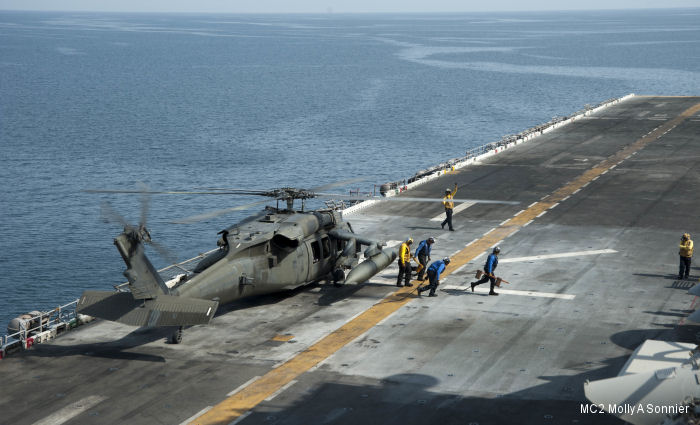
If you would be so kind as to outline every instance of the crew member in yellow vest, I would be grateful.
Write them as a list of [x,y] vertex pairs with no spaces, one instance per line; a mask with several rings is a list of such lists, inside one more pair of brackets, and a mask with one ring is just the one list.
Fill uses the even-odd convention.
[[406,241],[402,243],[399,249],[398,261],[399,271],[397,279],[397,286],[402,287],[402,277],[404,280],[403,286],[411,287],[413,285],[410,283],[411,277],[411,266],[410,262],[411,258],[411,253],[410,246],[413,242],[412,238],[409,237]]
[[685,232],[682,236],[679,248],[680,262],[678,277],[679,280],[684,279],[688,279],[689,277],[691,263],[691,259],[693,254],[693,242],[690,238],[690,234]]
[[453,190],[449,189],[449,188],[445,190],[445,195],[442,202],[445,208],[446,219],[440,224],[443,230],[447,223],[450,231],[454,231],[452,221],[452,217],[454,206],[453,198],[457,192],[458,187],[456,182]]

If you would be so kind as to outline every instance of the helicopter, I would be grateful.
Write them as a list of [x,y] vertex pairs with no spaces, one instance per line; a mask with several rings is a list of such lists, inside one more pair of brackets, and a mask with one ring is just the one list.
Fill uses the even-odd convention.
[[[78,302],[77,311],[82,314],[134,326],[173,327],[177,329],[170,338],[171,343],[180,343],[184,326],[209,324],[219,306],[241,298],[292,289],[326,279],[339,285],[365,282],[391,264],[397,258],[398,248],[384,249],[387,243],[354,233],[351,223],[343,220],[342,213],[334,208],[305,210],[305,200],[318,197],[343,197],[338,194],[325,194],[316,191],[286,187],[270,190],[246,190],[211,188],[200,191],[151,191],[144,187],[139,190],[84,190],[91,193],[137,193],[143,195],[141,220],[138,225],[130,224],[106,203],[102,211],[123,225],[123,231],[113,241],[127,267],[124,274],[128,281],[128,291],[84,291]],[[147,197],[154,194],[256,195],[276,199],[276,207],[267,206],[261,211],[218,232],[217,249],[210,252],[192,269],[167,282],[162,278],[145,253],[145,245],[151,245],[161,252],[162,248],[152,240],[146,224]],[[249,204],[199,215],[174,222],[189,223],[262,204],[268,201],[264,200]],[[295,210],[293,203],[301,200],[301,210]],[[416,198],[417,201],[442,201],[437,199]],[[395,198],[403,202],[414,198]],[[485,202],[512,203],[504,201],[480,201]],[[458,202],[475,202],[471,200],[454,200]]]

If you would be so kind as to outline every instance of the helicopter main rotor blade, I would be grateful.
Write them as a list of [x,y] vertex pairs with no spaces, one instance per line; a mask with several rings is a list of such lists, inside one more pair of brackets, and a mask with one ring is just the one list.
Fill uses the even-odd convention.
[[[266,196],[273,196],[275,189],[271,190],[250,190],[231,188],[204,187],[196,189],[206,191],[217,191],[217,193],[246,194],[254,194]],[[304,190],[306,192],[315,192],[332,189],[333,188],[344,186],[354,183],[366,181],[366,177],[357,177],[354,178],[336,182]]]
[[[343,194],[317,193],[316,195],[320,197],[336,199],[353,200],[373,200],[385,202],[443,202],[443,198],[430,198],[408,197],[399,196],[395,197],[390,197],[368,196],[369,197],[347,195]],[[478,203],[497,204],[516,205],[521,203],[517,201],[485,200],[481,199],[451,199],[451,201],[457,203],[467,202]]]
[[161,194],[184,195],[220,195],[224,194],[233,195],[231,194],[240,195],[263,195],[269,192],[266,191],[250,191],[225,189],[221,190],[217,189],[209,189],[209,191],[159,191],[145,190],[147,191],[139,190],[120,190],[98,189],[84,189],[83,192],[88,193],[102,193],[125,194]]
[[148,187],[144,182],[139,182],[138,186],[141,188],[141,214],[139,223],[140,227],[145,227],[146,225],[148,213],[150,205],[150,195],[148,192]]
[[109,202],[105,201],[101,203],[101,214],[102,218],[105,222],[114,223],[118,223],[125,227],[129,225],[126,219],[113,208]]
[[356,177],[358,178],[349,179],[316,187],[308,190],[314,192],[319,192],[325,190],[333,189],[334,188],[348,185],[354,183],[362,182],[368,179],[365,177]]
[[165,260],[170,264],[177,264],[178,262],[177,256],[171,251],[161,244],[153,241],[149,241],[148,245],[152,246],[158,253],[161,258]]
[[206,213],[196,215],[177,220],[172,221],[171,223],[180,224],[189,224],[217,217],[221,215],[227,214],[235,211],[248,209],[258,205],[265,204],[269,200],[263,200],[231,208],[213,211]]

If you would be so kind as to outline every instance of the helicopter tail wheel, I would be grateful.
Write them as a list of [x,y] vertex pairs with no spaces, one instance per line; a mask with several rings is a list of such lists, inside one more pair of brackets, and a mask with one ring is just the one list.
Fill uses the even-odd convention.
[[345,274],[343,270],[341,269],[337,269],[332,272],[333,282],[335,286],[341,286],[345,279]]
[[170,343],[174,344],[178,344],[181,343],[182,339],[183,332],[183,328],[184,327],[180,326],[172,333],[169,339]]

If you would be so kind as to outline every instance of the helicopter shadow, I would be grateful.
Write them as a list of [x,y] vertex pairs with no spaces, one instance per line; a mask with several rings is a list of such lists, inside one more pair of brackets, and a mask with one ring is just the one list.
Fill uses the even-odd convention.
[[27,350],[23,352],[23,356],[34,357],[53,357],[86,356],[122,360],[132,360],[163,363],[166,361],[164,357],[150,354],[125,351],[159,340],[165,339],[172,333],[172,329],[165,327],[142,327],[133,331],[119,339],[106,342],[91,343],[72,345],[38,344],[34,346],[32,350]]

